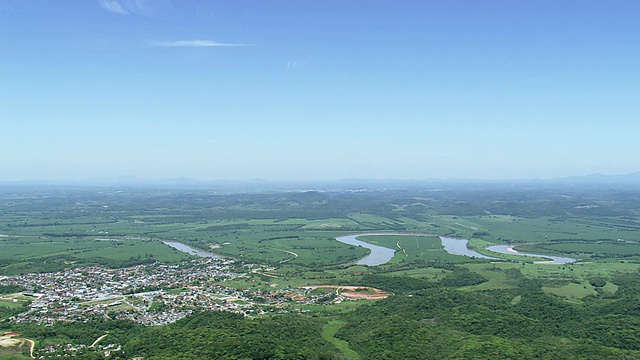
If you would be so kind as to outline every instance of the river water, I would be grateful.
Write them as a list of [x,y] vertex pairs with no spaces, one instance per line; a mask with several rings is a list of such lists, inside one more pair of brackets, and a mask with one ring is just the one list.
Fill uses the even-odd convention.
[[[370,254],[364,257],[357,262],[358,265],[376,266],[384,264],[390,261],[395,254],[395,250],[381,246],[368,243],[357,239],[358,237],[365,236],[395,235],[396,236],[428,236],[421,234],[383,233],[365,233],[363,234],[348,235],[336,237],[337,241],[350,245],[357,246],[361,246],[370,250]],[[467,248],[468,240],[462,239],[439,236],[445,251],[451,254],[485,259],[500,260],[501,259],[484,255]],[[578,261],[578,259],[546,255],[524,253],[513,250],[512,245],[496,245],[486,247],[489,251],[505,254],[542,258],[551,260],[535,262],[539,264],[566,264]],[[176,241],[163,241],[163,243],[180,251],[201,257],[214,258],[222,258],[221,255],[197,249]]]
[[464,239],[452,238],[440,236],[441,241],[444,248],[449,254],[466,256],[485,259],[500,260],[496,258],[484,255],[472,250],[467,247],[468,240]]
[[197,249],[194,248],[182,243],[173,241],[163,241],[163,243],[171,247],[183,252],[201,257],[212,258],[218,259],[223,257],[220,255]]
[[356,239],[356,238],[361,236],[382,235],[394,235],[392,234],[386,234],[373,233],[369,234],[362,234],[341,236],[335,238],[340,242],[350,245],[359,246],[369,249],[372,252],[358,261],[357,264],[362,265],[375,266],[384,264],[391,260],[395,254],[395,250],[388,248],[364,242]]
[[[383,233],[367,233],[363,234],[349,235],[336,237],[336,240],[346,244],[357,246],[361,246],[370,250],[370,254],[364,257],[357,262],[358,265],[362,265],[375,266],[384,264],[390,261],[395,254],[395,250],[393,249],[371,244],[357,239],[357,237],[366,236],[392,235],[399,236],[427,236],[422,234]],[[497,260],[497,258],[490,257],[469,249],[467,247],[468,240],[444,237],[439,237],[445,250],[451,254],[487,259],[493,259]]]
[[526,253],[519,252],[513,249],[513,245],[495,245],[486,247],[486,249],[495,252],[505,254],[523,256],[542,258],[552,260],[546,261],[540,261],[534,263],[541,264],[560,265],[564,264],[573,263],[579,260],[578,259],[572,258],[545,255]]
[[[356,239],[362,236],[390,235],[405,236],[427,236],[429,235],[417,234],[387,233],[365,233],[363,234],[349,235],[336,237],[336,240],[349,245],[360,246],[368,249],[372,252],[358,261],[357,264],[362,265],[375,266],[384,264],[390,261],[395,253],[396,250],[372,244]],[[472,250],[467,247],[468,239],[451,238],[438,235],[445,250],[450,254],[484,259],[501,260],[501,259],[484,255]],[[564,264],[576,262],[578,259],[554,256],[523,253],[513,250],[511,245],[493,245],[485,248],[491,251],[504,254],[534,257],[551,260],[546,260],[535,262],[538,264]]]

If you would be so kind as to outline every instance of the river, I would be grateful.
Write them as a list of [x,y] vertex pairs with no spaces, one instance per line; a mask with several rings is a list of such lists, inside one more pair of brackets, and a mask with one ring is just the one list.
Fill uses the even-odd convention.
[[[433,235],[417,234],[395,233],[365,233],[363,234],[349,235],[336,237],[336,240],[349,245],[360,246],[368,249],[372,252],[358,261],[357,264],[360,265],[375,266],[384,264],[390,261],[395,254],[395,250],[381,246],[371,244],[357,239],[362,236],[378,236],[382,235],[393,236],[431,236]],[[439,236],[442,244],[447,252],[454,255],[459,255],[478,258],[499,260],[496,258],[490,257],[469,249],[467,247],[468,240],[462,239],[451,238]]]
[[395,250],[388,248],[364,242],[356,239],[356,238],[361,236],[384,235],[399,235],[397,234],[371,233],[369,234],[362,234],[341,236],[335,238],[340,242],[350,245],[359,246],[366,248],[370,250],[370,254],[364,257],[357,262],[358,265],[362,265],[375,266],[384,264],[391,260],[395,254]]
[[534,262],[537,264],[542,264],[559,265],[577,262],[579,259],[571,258],[545,255],[526,253],[519,252],[513,249],[513,245],[495,245],[486,247],[486,249],[495,252],[505,254],[523,256],[552,259],[548,261],[542,261]]
[[450,254],[478,258],[495,260],[499,260],[498,258],[487,256],[470,249],[467,247],[468,241],[467,239],[452,238],[440,236],[439,237],[445,250]]
[[[368,243],[357,239],[362,236],[379,236],[383,235],[392,236],[434,236],[432,235],[419,234],[387,233],[365,233],[361,234],[349,235],[335,237],[337,241],[350,245],[357,246],[361,246],[370,250],[370,254],[360,259],[356,264],[360,265],[375,266],[384,264],[390,261],[395,254],[395,250],[385,247]],[[534,262],[537,264],[550,264],[552,265],[572,263],[578,261],[578,259],[563,257],[518,252],[510,245],[494,245],[486,247],[486,249],[497,253],[541,258],[552,260]],[[440,238],[445,251],[451,254],[484,259],[501,260],[501,259],[484,255],[467,248],[468,240],[441,236],[436,236]],[[163,243],[180,251],[201,257],[214,258],[222,258],[221,255],[197,249],[176,241],[163,241]]]
[[[378,236],[382,235],[395,236],[433,236],[435,235],[396,233],[362,233],[364,234],[349,235],[336,237],[336,240],[349,245],[361,246],[370,250],[370,254],[357,261],[358,265],[376,266],[384,264],[390,261],[395,254],[395,250],[381,246],[371,244],[357,239],[362,236]],[[504,260],[494,257],[486,256],[468,248],[468,240],[441,236],[436,236],[440,238],[445,251],[451,254],[484,259],[499,260]],[[537,264],[547,264],[554,265],[572,263],[578,261],[578,259],[554,256],[525,253],[519,252],[513,249],[511,245],[496,245],[486,247],[486,249],[497,253],[541,258],[552,260],[547,260],[535,262]]]
[[212,253],[194,248],[182,243],[174,241],[161,241],[165,244],[180,251],[193,255],[201,257],[212,258],[218,259],[219,258],[223,258],[221,255]]

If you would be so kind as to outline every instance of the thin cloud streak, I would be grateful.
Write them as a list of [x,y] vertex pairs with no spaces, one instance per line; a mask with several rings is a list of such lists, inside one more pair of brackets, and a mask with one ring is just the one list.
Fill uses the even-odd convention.
[[307,63],[313,59],[313,55],[309,55],[306,59],[302,60],[294,59],[295,60],[290,60],[287,64],[287,69],[294,70],[305,67]]
[[100,6],[105,10],[113,13],[127,15],[130,13],[117,1],[115,0],[101,0],[100,2]]
[[154,43],[158,46],[163,47],[197,47],[195,48],[204,47],[238,47],[253,46],[249,44],[233,43],[224,43],[208,40],[180,40],[176,41],[166,41]]
[[136,15],[156,17],[160,15],[158,12],[158,7],[162,8],[169,0],[154,0],[150,2],[146,0],[100,0],[100,7],[105,10],[116,14],[125,15]]

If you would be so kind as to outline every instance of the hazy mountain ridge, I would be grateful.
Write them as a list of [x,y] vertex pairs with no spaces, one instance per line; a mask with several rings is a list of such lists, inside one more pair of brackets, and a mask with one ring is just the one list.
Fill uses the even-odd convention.
[[595,174],[545,179],[439,179],[435,178],[423,179],[350,179],[328,180],[274,180],[258,179],[236,180],[225,179],[211,180],[203,180],[185,177],[161,179],[146,179],[133,176],[129,176],[106,178],[93,178],[82,180],[37,180],[15,181],[0,181],[0,187],[38,187],[45,186],[94,187],[136,187],[198,189],[214,189],[222,191],[246,192],[275,191],[330,191],[343,190],[356,191],[379,190],[392,190],[421,187],[429,187],[433,188],[444,187],[497,185],[502,186],[543,186],[552,185],[575,186],[603,185],[610,186],[615,185],[626,186],[640,184],[640,171],[626,174]]

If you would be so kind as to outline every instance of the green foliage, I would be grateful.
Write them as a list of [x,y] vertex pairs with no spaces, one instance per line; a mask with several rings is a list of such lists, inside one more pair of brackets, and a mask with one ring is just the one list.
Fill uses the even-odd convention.
[[[600,356],[607,358],[635,358],[640,348],[640,298],[633,293],[625,295],[617,294],[615,299],[593,299],[583,304],[569,304],[560,298],[540,291],[540,286],[527,285],[528,279],[521,288],[485,291],[463,292],[444,286],[414,291],[405,295],[397,295],[369,306],[363,306],[346,316],[349,324],[340,330],[336,336],[349,342],[351,347],[367,358],[383,358],[396,359],[409,358],[418,353],[428,354],[425,358],[516,358],[583,358],[596,359]],[[638,280],[637,275],[625,280],[623,287]],[[433,341],[425,341],[422,337],[414,338],[413,334],[420,334]],[[519,278],[521,274],[510,271],[512,277]]]
[[28,307],[27,302],[23,301],[14,302],[9,299],[3,299],[0,303],[0,321],[2,321],[20,313],[27,311]]
[[447,287],[454,288],[479,284],[487,280],[484,277],[463,267],[450,267],[450,269],[456,269],[443,276],[436,282],[419,278],[415,278],[404,276],[388,276],[380,274],[368,274],[362,277],[360,284],[365,286],[369,286],[385,290],[390,292],[399,294],[408,292],[412,292],[423,289]]
[[36,324],[24,323],[12,324],[10,328],[25,337],[37,341],[41,344],[71,343],[91,345],[98,337],[109,333],[109,341],[116,343],[123,343],[145,330],[144,326],[129,321],[121,320],[115,320],[105,321],[96,319],[95,321],[89,322],[79,322],[69,323],[59,322],[52,326],[41,326]]
[[[358,192],[308,192],[240,193],[223,195],[207,190],[89,189],[1,189],[0,240],[0,270],[2,275],[30,272],[45,272],[95,264],[118,267],[154,261],[171,262],[188,257],[163,245],[158,239],[170,239],[245,260],[279,267],[268,275],[235,281],[246,286],[296,286],[317,281],[371,286],[392,292],[394,296],[367,306],[354,302],[299,307],[313,310],[312,316],[284,315],[250,318],[227,313],[204,313],[190,316],[173,325],[147,328],[129,322],[96,320],[92,322],[43,326],[4,323],[41,346],[50,343],[90,344],[108,331],[110,341],[123,344],[127,356],[149,359],[332,359],[355,351],[363,359],[441,359],[470,358],[487,359],[640,358],[640,273],[634,272],[640,259],[639,191],[632,189],[616,190],[573,187],[509,187],[494,184],[452,185],[435,192],[416,183],[400,191]],[[566,252],[597,261],[587,264],[558,267],[516,263],[493,264],[445,253],[436,238],[373,237],[369,240],[405,250],[397,264],[348,271],[349,264],[366,254],[366,250],[336,242],[332,237],[349,232],[368,232],[389,230],[472,237],[478,248],[488,243],[537,244],[521,246],[544,253]],[[542,291],[567,286],[587,286],[580,300],[571,301]],[[1,319],[24,310],[23,304],[0,306]],[[330,327],[325,314],[340,323]],[[429,276],[420,276],[420,270],[428,268]],[[0,293],[21,289],[2,287]],[[162,305],[155,304],[152,311],[162,311]],[[103,237],[118,241],[94,241]],[[603,291],[609,285],[618,291]]]
[[25,288],[21,286],[17,285],[0,285],[0,295],[7,294],[17,293],[20,292],[25,291]]
[[124,352],[149,359],[298,359],[338,359],[339,352],[333,345],[321,338],[322,324],[319,320],[306,317],[294,315],[247,319],[240,315],[216,312],[206,312],[189,317],[169,326],[149,329],[127,343]]
[[592,277],[589,281],[590,285],[597,288],[600,287],[600,288],[605,286],[607,282],[605,278],[599,277]]
[[0,360],[26,360],[31,359],[30,357],[25,355],[19,354],[6,354],[0,353]]

